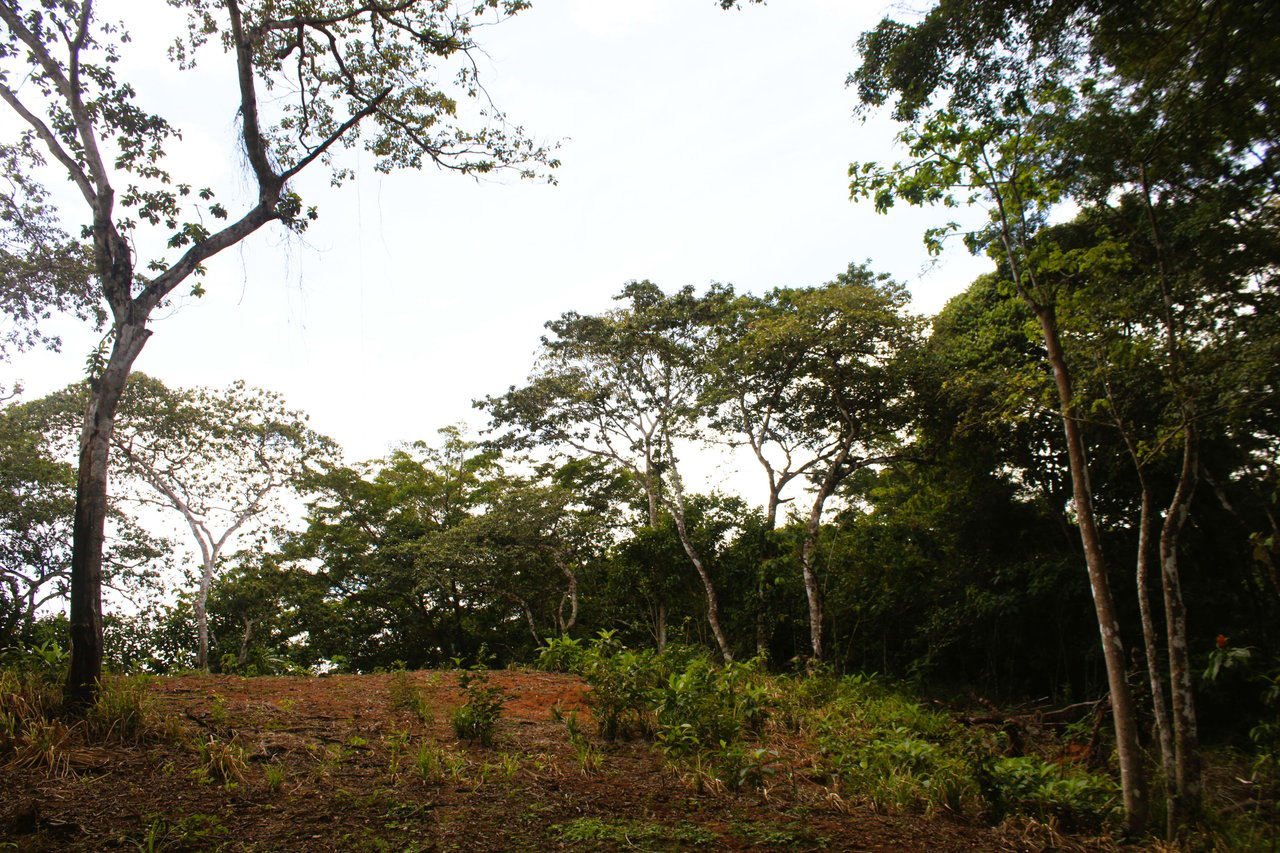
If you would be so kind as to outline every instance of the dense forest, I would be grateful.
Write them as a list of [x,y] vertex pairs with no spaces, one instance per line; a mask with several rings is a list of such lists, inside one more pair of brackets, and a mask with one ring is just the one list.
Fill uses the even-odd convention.
[[[96,319],[112,332],[84,381],[41,399],[9,398],[0,416],[0,647],[72,647],[68,700],[90,705],[101,668],[119,673],[319,674],[527,664],[574,638],[658,651],[699,647],[721,664],[750,660],[770,672],[878,673],[943,699],[1063,707],[1107,696],[1129,830],[1145,823],[1148,775],[1160,778],[1171,828],[1203,818],[1203,748],[1235,747],[1259,759],[1274,781],[1280,738],[1280,228],[1277,96],[1280,13],[1267,2],[945,1],[908,24],[888,19],[862,35],[850,85],[864,114],[891,113],[905,160],[851,164],[849,193],[891,216],[896,203],[937,207],[927,245],[958,239],[993,265],[933,317],[912,313],[909,292],[867,260],[831,272],[831,280],[761,292],[623,281],[609,311],[550,317],[523,385],[474,391],[485,429],[446,425],[377,459],[354,462],[279,395],[252,386],[181,389],[133,370],[151,312],[215,253],[272,221],[301,230],[309,214],[287,183],[366,120],[386,169],[442,162],[464,171],[512,168],[540,176],[555,161],[523,137],[479,136],[459,127],[425,139],[413,129],[451,121],[449,109],[420,91],[385,100],[386,68],[345,66],[324,27],[353,34],[394,20],[380,4],[337,4],[328,24],[242,4],[183,3],[210,22],[192,33],[185,62],[217,32],[245,69],[277,70],[292,51],[314,49],[314,100],[283,120],[313,121],[302,138],[260,131],[251,85],[242,83],[245,153],[260,199],[246,212],[209,208],[224,230],[197,225],[159,158],[177,131],[133,105],[128,84],[89,60],[90,48],[111,54],[113,31],[74,39],[79,4],[2,2],[0,60],[40,78],[47,119],[0,72],[0,94],[33,128],[0,151],[9,178],[0,199],[0,294],[16,331],[3,342],[10,351],[47,343],[39,322],[55,311]],[[444,36],[433,4],[403,4],[426,16],[386,30],[445,58],[470,48],[465,25]],[[51,208],[35,167],[49,157],[72,175],[88,206],[72,215]],[[91,140],[109,138],[131,183],[113,211],[111,174]],[[132,245],[136,218],[171,236],[149,267]],[[945,221],[958,206],[984,213],[976,231]],[[76,238],[63,225],[88,213],[92,223]]]

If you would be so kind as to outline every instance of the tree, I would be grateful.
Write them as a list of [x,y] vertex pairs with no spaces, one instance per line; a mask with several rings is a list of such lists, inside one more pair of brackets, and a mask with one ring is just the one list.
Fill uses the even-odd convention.
[[[483,96],[470,55],[478,48],[471,33],[483,15],[512,15],[529,5],[523,0],[483,0],[464,10],[427,0],[291,3],[250,0],[175,0],[189,15],[188,33],[174,41],[171,54],[180,68],[191,68],[209,42],[218,43],[234,60],[233,86],[238,94],[239,145],[250,172],[253,197],[242,205],[217,202],[214,191],[168,172],[163,157],[181,134],[167,119],[140,106],[132,82],[118,79],[114,65],[129,34],[126,25],[103,20],[95,0],[0,1],[0,97],[26,125],[19,174],[31,175],[38,164],[30,154],[38,144],[75,187],[90,219],[82,245],[92,260],[93,291],[110,309],[109,348],[94,369],[81,437],[73,543],[71,604],[72,662],[66,690],[71,706],[84,708],[93,701],[102,660],[101,581],[108,470],[113,427],[126,380],[150,333],[147,324],[154,310],[186,282],[196,294],[203,286],[191,283],[207,260],[273,222],[298,232],[316,215],[291,188],[291,181],[314,166],[330,167],[337,183],[351,174],[334,160],[336,152],[363,141],[381,171],[433,164],[472,175],[514,166],[531,175],[555,164],[549,153],[506,126],[500,113],[482,106],[471,130],[459,104]],[[453,90],[436,84],[437,74],[451,65],[457,68]],[[55,232],[30,249],[32,258],[59,239]],[[289,95],[266,102],[259,98],[263,88]]]
[[[986,204],[989,215],[989,227],[966,236],[974,249],[990,248],[1016,291],[1036,318],[1052,371],[1071,472],[1074,509],[1095,604],[1108,675],[1128,829],[1136,834],[1145,826],[1148,795],[1120,625],[1104,557],[1072,375],[1063,345],[1057,315],[1057,280],[1044,268],[1044,251],[1036,239],[1052,209],[1063,200],[1067,168],[1055,136],[1073,102],[1062,80],[1033,62],[1021,63],[1016,51],[1025,44],[1004,44],[973,72],[963,71],[947,84],[945,75],[925,80],[895,77],[921,50],[894,22],[886,21],[859,42],[865,58],[858,74],[863,102],[878,106],[897,93],[896,115],[909,125],[898,135],[914,160],[888,168],[872,163],[850,166],[852,195],[874,198],[878,212],[887,211],[898,198],[914,204]],[[919,89],[948,86],[947,105],[931,108]],[[927,231],[925,240],[935,249],[946,232],[958,228],[954,223]],[[929,26],[948,25],[951,8],[939,8]]]
[[585,316],[572,311],[547,324],[554,336],[544,338],[539,361],[528,385],[478,404],[488,409],[496,427],[509,427],[508,442],[518,445],[532,443],[610,460],[631,473],[645,490],[649,507],[649,527],[657,527],[661,508],[670,513],[686,555],[702,583],[706,605],[706,619],[723,659],[732,660],[731,644],[721,624],[716,588],[706,561],[688,529],[685,490],[676,449],[696,436],[703,416],[711,331],[723,316],[732,292],[717,285],[700,297],[688,286],[669,296],[649,281],[629,283],[616,298],[627,306],[602,315]]
[[485,484],[485,507],[424,545],[420,559],[439,562],[457,572],[459,584],[474,598],[507,601],[519,608],[536,647],[549,635],[568,636],[579,620],[584,572],[602,561],[618,528],[616,505],[624,497],[633,497],[634,482],[599,459],[572,460],[560,466],[538,465],[533,476],[496,475]]
[[120,455],[122,472],[143,486],[133,499],[178,512],[196,541],[200,559],[199,582],[192,601],[198,635],[197,667],[209,669],[209,632],[207,602],[211,585],[237,535],[283,517],[282,498],[302,485],[310,468],[327,463],[336,453],[336,444],[307,427],[305,415],[288,409],[279,394],[247,387],[239,381],[226,390],[198,389],[187,391],[170,389],[151,377],[134,373],[125,393],[113,439],[114,450]]
[[[235,382],[228,389],[172,389],[146,374],[135,373],[130,379],[121,403],[112,439],[114,452],[120,456],[118,498],[137,507],[152,506],[177,513],[192,535],[199,559],[199,571],[191,605],[197,630],[197,666],[207,670],[209,642],[207,600],[212,583],[238,537],[252,531],[261,536],[285,518],[287,493],[297,494],[312,468],[330,463],[338,450],[332,441],[309,428],[305,414],[289,409],[280,395]],[[82,383],[50,397],[46,410],[63,424],[63,446],[69,454],[76,423],[90,390]]]
[[740,297],[740,316],[718,332],[711,393],[719,402],[716,424],[737,434],[749,447],[767,475],[769,492],[764,520],[771,531],[776,526],[782,491],[795,479],[806,477],[812,487],[799,558],[808,603],[811,651],[815,660],[823,660],[823,596],[815,562],[818,533],[827,504],[843,481],[857,470],[897,460],[898,431],[908,423],[907,372],[903,366],[916,338],[918,324],[902,313],[908,297],[904,289],[862,266],[854,265],[821,288],[780,288],[760,298]]
[[[498,454],[467,439],[458,427],[441,430],[438,447],[419,441],[398,448],[386,458],[351,467],[335,466],[318,471],[308,482],[309,502],[305,529],[286,537],[272,563],[288,570],[313,571],[313,587],[301,591],[299,621],[317,656],[332,659],[341,654],[358,670],[392,666],[397,660],[414,667],[446,664],[453,658],[474,658],[483,642],[494,648],[515,633],[509,624],[510,606],[504,606],[500,615],[492,605],[492,595],[476,596],[468,566],[436,541],[483,509],[490,496],[490,482],[500,477]],[[515,627],[524,632],[522,617]]]
[[69,313],[102,325],[106,320],[92,286],[91,261],[87,248],[73,239],[59,226],[56,212],[51,208],[47,192],[28,172],[27,166],[43,162],[31,136],[26,136],[13,145],[0,144],[0,163],[4,177],[0,181],[0,305],[11,324],[0,337],[0,359],[6,359],[14,352],[41,345],[56,350],[61,341],[40,328],[40,322],[55,313]]
[[[0,646],[32,625],[40,613],[66,600],[70,572],[70,537],[74,506],[75,469],[60,458],[61,437],[54,432],[59,424],[48,399],[22,404],[11,404],[0,411]],[[127,596],[143,590],[154,580],[157,566],[167,553],[167,544],[147,534],[113,503],[108,521],[115,533],[104,557],[104,584]]]
[[[1170,831],[1199,815],[1201,788],[1188,633],[1179,560],[1201,470],[1199,434],[1209,413],[1194,352],[1203,350],[1204,330],[1232,315],[1250,314],[1274,287],[1277,227],[1275,203],[1277,117],[1268,106],[1280,92],[1273,72],[1277,26],[1273,5],[1256,0],[1221,0],[1203,4],[1164,0],[1122,6],[1059,0],[1027,5],[988,0],[975,4],[940,3],[918,27],[884,22],[862,42],[868,59],[854,76],[867,103],[896,98],[895,115],[906,122],[959,114],[992,130],[1023,114],[1029,134],[1005,133],[1005,140],[1031,141],[1041,164],[1056,163],[1055,173],[1038,173],[1039,187],[1023,184],[1023,201],[1070,197],[1107,231],[1082,255],[1057,254],[1046,239],[1031,264],[1081,278],[1097,273],[1097,252],[1119,241],[1143,267],[1122,287],[1148,291],[1149,323],[1159,331],[1160,381],[1174,402],[1181,465],[1168,494],[1157,541],[1167,634],[1175,771],[1170,783]],[[909,188],[917,201],[929,196],[926,181]],[[929,107],[945,91],[947,110]],[[999,153],[1009,164],[1009,145]]]
[[[1097,277],[1099,253],[1120,243],[1145,267],[1123,284],[1127,291],[1135,284],[1150,293],[1148,321],[1159,330],[1160,381],[1175,403],[1181,466],[1167,497],[1158,545],[1168,647],[1174,756],[1168,828],[1198,817],[1201,801],[1198,747],[1179,554],[1200,475],[1200,432],[1208,412],[1192,355],[1209,319],[1252,312],[1274,284],[1277,226],[1274,191],[1279,164],[1273,150],[1280,126],[1270,105],[1278,95],[1275,75],[1264,69],[1273,61],[1277,22],[1272,4],[1250,0],[1186,3],[1163,0],[1120,6],[1069,0],[1024,4],[993,0],[965,4],[943,1],[917,26],[885,21],[861,41],[865,61],[853,78],[865,103],[895,102],[895,117],[914,126],[910,136],[935,148],[908,180],[878,186],[911,201],[944,200],[940,187],[976,163],[989,179],[983,191],[1010,225],[1002,231],[1029,249],[1018,277]],[[1060,252],[1039,229],[1049,208],[1069,196],[1107,231],[1084,252]],[[875,190],[867,172],[856,176],[864,189]]]

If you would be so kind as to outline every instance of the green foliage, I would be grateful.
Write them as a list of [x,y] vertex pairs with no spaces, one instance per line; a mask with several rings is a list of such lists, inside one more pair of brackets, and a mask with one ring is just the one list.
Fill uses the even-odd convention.
[[1043,821],[1055,821],[1067,832],[1095,831],[1108,828],[1117,817],[1120,803],[1118,786],[1111,779],[1065,764],[1049,763],[1037,757],[1000,757],[985,768],[991,803],[997,817],[1013,813],[1029,814]]
[[664,752],[673,757],[690,754],[700,749],[734,744],[745,735],[757,735],[762,731],[767,715],[768,690],[760,676],[760,662],[726,664],[719,668],[705,658],[690,660],[684,668],[671,672],[652,700],[655,724],[655,738]]
[[547,638],[544,646],[538,649],[536,663],[539,668],[548,671],[570,673],[581,673],[590,653],[580,640],[566,636]]
[[455,734],[461,739],[471,740],[486,746],[493,746],[495,731],[506,697],[501,688],[489,684],[488,676],[483,669],[477,668],[459,672],[458,683],[464,694],[463,703],[451,713],[450,720]]
[[591,688],[587,698],[601,735],[611,740],[623,737],[652,735],[654,729],[652,697],[665,677],[657,654],[650,650],[631,650],[624,647],[612,631],[603,631],[590,644],[580,666],[579,673]]

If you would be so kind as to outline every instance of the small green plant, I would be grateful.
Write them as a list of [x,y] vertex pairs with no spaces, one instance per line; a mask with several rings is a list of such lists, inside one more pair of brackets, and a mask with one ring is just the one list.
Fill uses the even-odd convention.
[[575,752],[575,759],[583,775],[593,775],[599,771],[603,763],[603,755],[597,746],[583,739],[572,741]]
[[225,703],[225,699],[222,695],[215,693],[212,700],[212,705],[209,715],[210,721],[215,727],[222,728],[226,728],[229,723],[230,715]]
[[545,646],[538,650],[537,665],[542,670],[555,672],[580,673],[589,652],[579,640],[564,636],[556,638],[547,638]]
[[286,777],[286,773],[284,768],[278,764],[274,763],[268,763],[263,768],[263,776],[268,789],[274,792],[278,792],[282,787]]
[[1117,817],[1120,802],[1118,786],[1111,779],[1065,765],[1046,762],[1033,756],[999,758],[992,763],[989,770],[993,791],[992,800],[998,814],[1018,813],[1030,815],[1044,821],[1051,821],[1068,831],[1099,830]]
[[489,746],[493,746],[495,730],[506,697],[501,689],[489,684],[487,672],[474,668],[460,672],[458,683],[464,694],[463,704],[454,710],[451,716],[451,723],[457,737]]
[[156,716],[148,689],[150,679],[146,676],[110,677],[102,681],[97,701],[89,710],[84,721],[87,738],[91,741],[112,741],[120,743],[138,743],[152,733]]
[[516,753],[510,752],[503,752],[499,754],[496,770],[501,777],[506,781],[510,781],[517,776],[521,768],[520,756]]

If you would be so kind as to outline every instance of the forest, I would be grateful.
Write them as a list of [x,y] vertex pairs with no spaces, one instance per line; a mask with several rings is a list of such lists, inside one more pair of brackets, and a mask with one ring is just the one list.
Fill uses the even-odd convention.
[[[182,145],[178,129],[146,110],[111,68],[128,33],[92,15],[93,2],[0,1],[0,95],[25,128],[0,148],[0,295],[8,316],[3,355],[57,344],[48,317],[69,314],[106,331],[80,382],[31,400],[10,380],[0,415],[0,674],[0,763],[30,771],[41,703],[83,726],[88,744],[111,739],[94,717],[126,678],[382,678],[401,712],[425,702],[405,673],[460,671],[461,707],[450,720],[459,739],[487,745],[502,704],[496,670],[540,667],[581,677],[603,743],[639,736],[704,785],[767,791],[783,759],[765,731],[782,719],[819,744],[830,793],[883,810],[988,820],[1030,813],[1063,834],[1043,850],[1069,848],[1072,832],[1167,850],[1274,850],[1280,829],[1280,168],[1280,11],[1263,1],[944,0],[906,23],[889,17],[859,36],[848,83],[860,116],[891,115],[901,160],[852,162],[847,192],[886,216],[913,205],[937,214],[923,238],[931,252],[957,241],[992,265],[933,316],[913,312],[909,289],[866,259],[832,271],[829,279],[753,293],[726,284],[620,281],[609,310],[548,316],[523,384],[474,390],[484,429],[432,423],[381,458],[353,461],[302,412],[256,383],[184,388],[134,369],[152,314],[176,293],[203,289],[202,264],[265,226],[301,232],[316,215],[289,183],[306,169],[348,178],[335,154],[360,139],[385,171],[434,165],[472,175],[506,170],[544,181],[559,163],[520,130],[473,129],[428,69],[460,62],[459,86],[475,88],[472,29],[485,15],[537,14],[522,2],[479,2],[473,12],[431,2],[173,2],[193,17],[173,49],[179,65],[222,47],[237,63],[241,153],[254,191],[242,210],[166,172],[165,149]],[[857,753],[835,719],[862,719],[887,698],[994,725],[985,760],[946,722],[888,724]],[[1037,764],[1041,788],[1029,784],[1025,720],[1056,716],[1089,754],[1078,775],[1064,762]],[[248,784],[207,752],[229,729],[214,705],[202,719],[203,759],[225,785]],[[879,757],[918,769],[909,793],[871,775]],[[308,94],[273,113],[257,97],[280,78]],[[816,837],[790,845],[739,838],[724,849],[821,849]],[[71,176],[77,206],[62,208],[42,182]],[[619,839],[587,833],[582,849],[624,849]],[[595,748],[565,722],[579,762]],[[641,849],[687,849],[672,835]],[[945,761],[971,763],[949,783]]]

